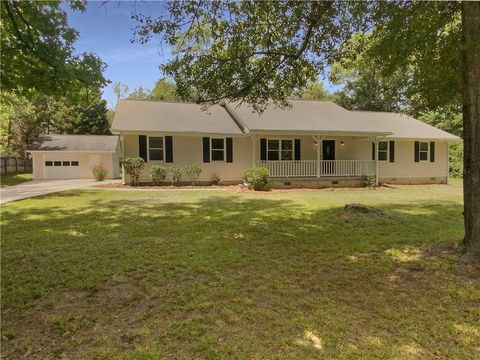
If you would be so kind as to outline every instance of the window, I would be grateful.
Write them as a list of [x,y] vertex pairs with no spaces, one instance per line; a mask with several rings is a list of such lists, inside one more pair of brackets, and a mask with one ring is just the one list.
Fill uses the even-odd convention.
[[62,165],[65,166],[70,166],[70,161],[63,161]]
[[61,166],[61,161],[54,161],[53,164],[54,162],[54,166]]
[[162,137],[149,137],[148,139],[149,155],[149,161],[154,160],[159,161],[163,161],[164,159],[164,138]]
[[211,161],[225,161],[225,139],[223,138],[211,138]]
[[387,141],[381,141],[379,142],[378,143],[378,160],[381,161],[387,161],[388,159],[388,149],[389,145]]
[[428,161],[429,147],[429,143],[427,142],[420,142],[419,151],[419,160],[422,161]]
[[45,161],[45,166],[53,166],[53,162],[51,161]]
[[294,160],[294,154],[293,139],[268,139],[267,144],[267,160],[271,161],[282,160]]
[[71,166],[78,166],[79,164],[79,162],[77,161],[71,161]]

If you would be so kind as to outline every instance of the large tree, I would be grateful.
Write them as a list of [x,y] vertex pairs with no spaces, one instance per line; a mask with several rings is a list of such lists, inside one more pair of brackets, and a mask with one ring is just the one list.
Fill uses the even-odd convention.
[[[465,180],[465,240],[469,256],[480,260],[480,214],[479,111],[479,46],[480,3],[420,2],[401,1],[385,2],[356,2],[334,1],[325,2],[255,1],[230,2],[226,1],[177,1],[167,3],[167,14],[158,17],[135,15],[139,23],[135,32],[135,39],[144,43],[157,33],[171,46],[176,49],[176,56],[163,67],[164,72],[176,81],[179,94],[184,97],[195,94],[198,102],[218,102],[223,100],[244,101],[252,104],[260,111],[272,102],[287,106],[289,95],[315,79],[328,63],[332,64],[337,60],[339,46],[352,36],[353,32],[370,30],[377,39],[378,46],[371,51],[391,67],[382,70],[393,72],[400,68],[406,70],[410,62],[419,65],[413,76],[419,93],[430,93],[426,106],[432,108],[453,98],[464,102]],[[463,42],[457,41],[463,33]]]

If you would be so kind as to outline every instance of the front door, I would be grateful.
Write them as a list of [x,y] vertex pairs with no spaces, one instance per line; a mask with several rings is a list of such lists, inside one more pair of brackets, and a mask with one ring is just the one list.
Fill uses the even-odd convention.
[[[323,140],[323,160],[335,160],[335,140]],[[324,161],[322,162],[323,166],[322,173],[327,175],[331,175],[335,174],[335,162],[333,161]]]
[[335,140],[323,140],[323,160],[335,160]]

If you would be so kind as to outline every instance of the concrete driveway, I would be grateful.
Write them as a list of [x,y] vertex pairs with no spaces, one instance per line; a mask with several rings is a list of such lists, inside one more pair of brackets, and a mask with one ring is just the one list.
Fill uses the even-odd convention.
[[85,188],[99,183],[92,179],[70,179],[66,180],[34,180],[13,186],[0,188],[0,204],[2,204],[13,201],[47,194],[67,190]]

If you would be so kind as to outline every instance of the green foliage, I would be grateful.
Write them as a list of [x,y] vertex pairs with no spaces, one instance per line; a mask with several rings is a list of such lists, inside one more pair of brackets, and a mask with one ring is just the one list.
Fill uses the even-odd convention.
[[131,100],[150,100],[150,90],[146,89],[141,86],[129,93],[126,99]]
[[434,111],[427,111],[420,114],[418,118],[424,122],[431,125],[439,128],[445,131],[449,132],[458,136],[462,136],[463,128],[463,121],[461,109],[458,107],[448,106],[450,107],[441,107]]
[[92,168],[92,173],[94,177],[97,181],[103,181],[106,177],[108,172],[104,164],[102,163],[101,163],[94,165]]
[[175,83],[164,78],[157,80],[155,85],[150,94],[150,99],[158,101],[181,101],[180,97],[176,93],[176,87]]
[[197,185],[198,183],[199,177],[202,171],[202,169],[200,165],[196,164],[190,164],[185,166],[185,171],[186,175],[190,177],[193,185]]
[[168,167],[168,173],[170,177],[172,185],[177,186],[181,185],[183,171],[181,167],[175,165]]
[[322,82],[309,82],[305,88],[300,91],[294,93],[293,98],[297,98],[303,100],[321,100],[325,101],[327,100],[331,100],[331,95],[325,90]]
[[248,169],[244,172],[244,178],[243,176],[244,181],[250,189],[259,190],[265,190],[268,184],[268,178],[269,174],[267,168],[256,166],[258,167],[252,167]]
[[374,188],[376,185],[376,180],[374,176],[366,176],[364,180],[365,187],[370,188]]
[[152,179],[154,185],[160,185],[165,179],[167,175],[167,168],[163,166],[159,165],[152,165],[150,168],[150,172]]
[[133,186],[137,186],[138,184],[139,178],[142,171],[145,166],[145,162],[142,158],[138,157],[125,157],[127,158],[123,158],[122,162],[124,170],[127,174],[131,177]]
[[[62,8],[61,2],[11,1],[2,1],[1,8],[2,29],[0,41],[1,47],[1,90],[6,91],[16,91],[25,96],[29,95],[33,92],[50,96],[70,96],[69,93],[79,94],[79,89],[85,90],[85,96],[93,89],[99,89],[108,83],[102,73],[106,65],[94,54],[85,53],[81,55],[75,55],[74,44],[79,35],[77,31],[69,26],[66,12]],[[69,6],[74,10],[85,11],[85,1],[72,1]]]
[[463,143],[450,143],[449,146],[449,172],[452,177],[457,178],[463,178]]

